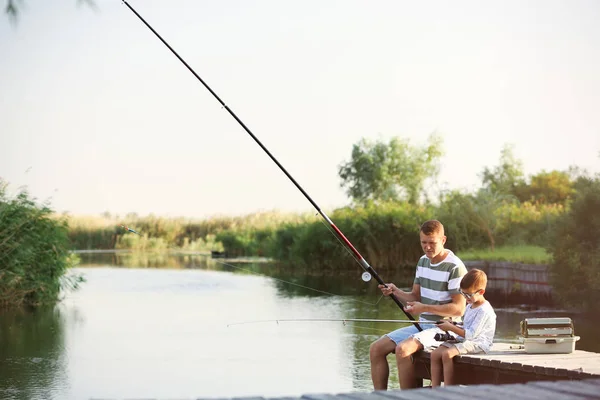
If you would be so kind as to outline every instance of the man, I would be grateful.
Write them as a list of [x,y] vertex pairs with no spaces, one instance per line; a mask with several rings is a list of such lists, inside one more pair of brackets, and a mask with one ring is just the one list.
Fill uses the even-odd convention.
[[[443,225],[437,219],[424,222],[420,229],[420,241],[424,254],[418,262],[412,291],[406,292],[399,289],[393,284],[379,285],[384,295],[388,296],[394,294],[404,305],[407,312],[413,314],[420,314],[420,320],[429,321],[435,321],[448,317],[456,321],[465,313],[465,299],[460,293],[460,281],[467,271],[462,261],[451,251],[444,248],[446,238]],[[416,387],[412,355],[423,348],[420,341],[411,336],[419,331],[414,324],[410,326],[396,330],[383,336],[371,344],[370,349],[371,375],[375,390],[387,390],[389,375],[388,354],[395,352],[399,378],[400,387],[404,389]]]

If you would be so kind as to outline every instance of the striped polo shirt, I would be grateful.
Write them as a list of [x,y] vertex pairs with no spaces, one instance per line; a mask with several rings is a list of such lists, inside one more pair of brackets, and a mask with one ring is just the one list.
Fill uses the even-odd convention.
[[[444,260],[436,264],[432,264],[430,259],[424,255],[418,261],[414,283],[420,285],[421,303],[428,305],[436,305],[452,303],[451,295],[459,294],[460,282],[462,278],[467,272],[465,265],[452,251],[448,250],[448,253]],[[431,313],[425,312],[420,315],[421,320],[435,321],[444,318],[444,317]],[[460,316],[452,319],[455,320],[460,320]]]

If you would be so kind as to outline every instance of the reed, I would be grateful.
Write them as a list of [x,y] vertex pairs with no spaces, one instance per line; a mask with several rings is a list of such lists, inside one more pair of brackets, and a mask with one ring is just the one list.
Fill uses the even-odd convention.
[[69,253],[68,227],[65,219],[52,217],[53,213],[47,204],[38,204],[24,189],[14,196],[9,196],[6,192],[7,184],[0,179],[0,306],[16,307],[23,305],[35,306],[56,302],[62,291],[68,289],[75,289],[82,280],[80,276],[68,274],[68,269],[77,262],[77,257]]

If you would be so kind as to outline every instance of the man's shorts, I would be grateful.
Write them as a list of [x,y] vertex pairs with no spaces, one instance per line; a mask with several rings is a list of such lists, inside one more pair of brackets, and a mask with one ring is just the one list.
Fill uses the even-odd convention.
[[397,344],[410,337],[414,334],[419,332],[414,323],[409,326],[401,328],[389,333],[385,335]]
[[[421,343],[426,350],[430,350],[437,347],[443,343],[434,339],[434,336],[439,333],[444,335],[446,332],[439,328],[433,327],[411,335],[413,337]],[[452,336],[456,337],[456,334],[452,332],[447,332]]]

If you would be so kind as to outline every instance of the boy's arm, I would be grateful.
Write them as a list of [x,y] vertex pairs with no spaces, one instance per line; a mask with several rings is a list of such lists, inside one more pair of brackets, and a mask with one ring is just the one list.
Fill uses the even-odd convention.
[[465,337],[466,332],[465,331],[462,327],[449,323],[448,324],[444,326],[444,330],[451,331],[462,337]]

